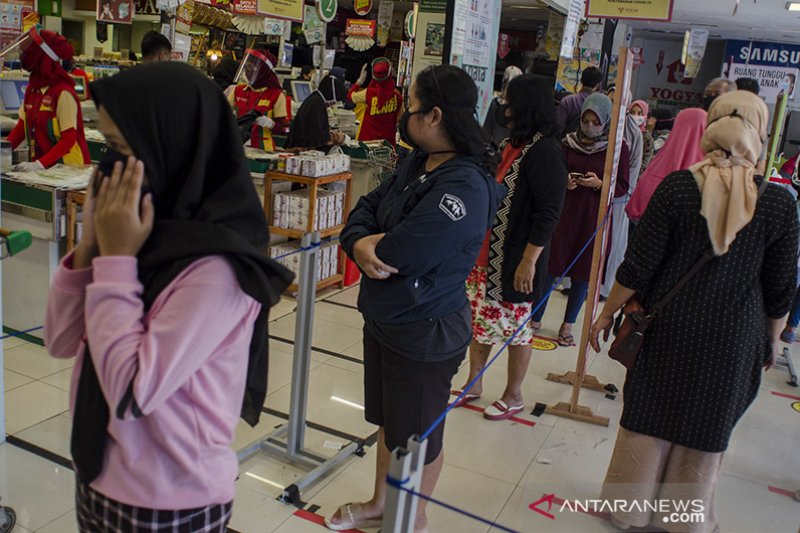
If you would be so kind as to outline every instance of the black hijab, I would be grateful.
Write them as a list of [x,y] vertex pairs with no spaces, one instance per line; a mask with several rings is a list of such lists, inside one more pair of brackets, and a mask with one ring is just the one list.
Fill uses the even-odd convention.
[[239,68],[239,63],[230,56],[225,56],[220,61],[212,70],[212,78],[222,90],[224,90],[234,83],[235,78]]
[[[251,340],[242,417],[253,426],[258,422],[266,394],[268,358],[267,320],[269,308],[276,303],[293,277],[290,272],[265,256],[269,238],[266,220],[252,182],[230,105],[216,85],[190,66],[174,61],[140,66],[91,84],[91,93],[96,105],[104,108],[121,131],[137,158],[143,160],[155,207],[155,221],[152,233],[137,256],[139,277],[144,287],[143,298],[145,309],[149,309],[161,291],[194,261],[210,255],[221,255],[229,262],[243,291],[262,304]],[[102,472],[109,413],[87,346],[77,392],[71,447],[77,473],[82,481],[90,483]],[[133,396],[133,380],[119,406],[111,406],[121,419],[130,408],[136,418],[142,415]]]
[[286,143],[286,148],[306,148],[327,150],[330,140],[330,125],[327,108],[329,103],[334,103],[337,98],[344,98],[346,92],[343,82],[328,74],[320,83],[319,88],[305,99],[295,116]]

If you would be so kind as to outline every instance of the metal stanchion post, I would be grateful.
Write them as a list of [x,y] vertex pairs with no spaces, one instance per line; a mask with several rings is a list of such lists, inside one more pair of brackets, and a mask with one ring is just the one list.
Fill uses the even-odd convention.
[[268,435],[239,451],[238,455],[240,462],[261,451],[266,452],[309,469],[308,473],[283,490],[280,500],[300,506],[302,492],[354,454],[363,454],[364,441],[353,442],[342,448],[338,454],[330,458],[308,451],[304,447],[304,439],[307,422],[307,405],[313,329],[314,310],[316,294],[316,279],[318,271],[317,259],[321,253],[319,232],[303,235],[301,242],[301,259],[299,276],[292,377],[289,416],[287,422]]
[[[407,444],[407,448],[397,448],[392,453],[389,474],[389,478],[402,481],[404,487],[416,492],[420,492],[425,459],[427,441],[418,442],[417,437],[411,437]],[[414,533],[418,502],[419,498],[389,483],[387,491],[386,502],[381,530],[388,533]]]

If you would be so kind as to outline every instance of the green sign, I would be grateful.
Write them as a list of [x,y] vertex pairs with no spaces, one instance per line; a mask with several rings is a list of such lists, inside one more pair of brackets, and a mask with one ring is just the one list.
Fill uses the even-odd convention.
[[316,0],[316,6],[318,15],[321,20],[325,22],[329,22],[333,21],[336,16],[338,7],[338,0]]
[[47,16],[62,17],[62,0],[39,0],[38,4],[38,8],[39,12],[42,16]]
[[447,8],[447,0],[421,0],[419,9],[421,12],[438,13],[445,13]]

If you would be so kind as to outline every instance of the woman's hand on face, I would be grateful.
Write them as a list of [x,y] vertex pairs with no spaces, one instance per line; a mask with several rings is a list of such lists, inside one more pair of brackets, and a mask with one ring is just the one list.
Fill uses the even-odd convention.
[[514,290],[520,293],[529,294],[533,291],[533,282],[536,270],[536,262],[524,257],[523,257],[516,269],[514,279]]
[[598,190],[602,187],[602,180],[593,172],[586,172],[584,178],[578,180],[578,184],[582,186]]
[[592,326],[590,331],[589,340],[591,346],[598,354],[601,350],[599,339],[599,336],[602,331],[603,334],[603,340],[604,342],[608,340],[610,335],[611,329],[613,325],[613,317],[606,317],[605,315],[601,314]]
[[95,185],[102,179],[99,173],[99,169],[95,168],[89,182],[86,194],[86,199],[82,208],[83,217],[82,224],[82,232],[81,239],[75,247],[73,258],[73,268],[76,269],[88,268],[93,258],[99,254],[94,218],[95,214]]
[[111,177],[104,177],[97,196],[95,206],[95,230],[101,255],[106,256],[136,256],[152,231],[154,220],[154,208],[150,192],[141,199],[141,189],[144,177],[144,164],[130,156],[123,170],[123,163],[116,163]]
[[389,278],[393,274],[397,274],[398,270],[382,262],[376,255],[376,246],[385,235],[385,233],[367,236],[360,239],[353,245],[353,253],[355,261],[369,278],[379,280],[384,280]]

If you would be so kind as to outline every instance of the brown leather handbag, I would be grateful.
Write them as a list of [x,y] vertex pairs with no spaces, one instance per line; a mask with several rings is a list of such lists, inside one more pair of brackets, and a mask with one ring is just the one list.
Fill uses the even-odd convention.
[[[609,356],[623,365],[629,370],[633,368],[643,345],[645,333],[655,318],[670,302],[685,285],[708,263],[715,257],[712,248],[709,248],[694,265],[664,297],[655,304],[650,312],[645,309],[635,295],[624,305],[623,310],[624,319],[609,350]],[[758,200],[763,195],[769,183],[768,179],[763,179],[758,189]]]
[[623,308],[624,319],[609,350],[609,356],[619,362],[629,370],[633,368],[643,345],[645,333],[655,318],[670,302],[685,285],[709,262],[714,258],[713,250],[709,248],[690,270],[664,297],[655,304],[650,312],[643,307],[636,296],[632,297]]

